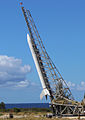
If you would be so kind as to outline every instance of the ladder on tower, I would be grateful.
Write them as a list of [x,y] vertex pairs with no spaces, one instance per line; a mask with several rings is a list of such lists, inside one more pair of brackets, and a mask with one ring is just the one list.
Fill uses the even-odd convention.
[[[23,7],[23,4],[21,4],[21,8],[27,25],[29,34],[27,36],[29,46],[35,63],[35,65],[37,69],[38,74],[40,78],[41,83],[43,88],[43,90],[41,94],[41,98],[43,98],[43,96],[46,96],[46,99],[48,95],[49,96],[51,101],[52,109],[53,107],[53,112],[56,114],[66,114],[70,113],[71,114],[75,114],[78,109],[78,105],[81,104],[75,101],[69,88],[62,76],[52,61],[47,52],[44,46],[41,38],[39,34],[33,19],[31,15],[30,11]],[[70,110],[67,110],[68,109]]]

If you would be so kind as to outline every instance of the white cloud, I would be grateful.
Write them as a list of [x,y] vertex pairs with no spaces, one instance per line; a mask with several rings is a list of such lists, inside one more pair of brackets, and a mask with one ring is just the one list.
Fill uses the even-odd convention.
[[21,59],[17,59],[13,57],[4,56],[0,56],[0,88],[1,86],[5,87],[3,86],[7,87],[5,86],[9,87],[7,86],[14,87],[27,87],[29,83],[30,82],[26,79],[26,75],[30,72],[31,68],[29,65],[26,65],[22,66],[22,60]]
[[78,91],[85,91],[85,82],[83,81],[80,82],[80,84],[76,84],[69,81],[68,83],[67,81],[67,85],[71,88],[69,89],[74,89]]
[[85,82],[83,81],[78,85],[77,86],[77,90],[80,91],[85,91]]
[[[32,81],[30,84],[29,79],[28,81],[26,77],[27,75],[31,70],[31,69],[30,65],[22,65],[22,61],[21,59],[17,59],[13,57],[4,56],[0,56],[0,87],[5,87],[20,88],[27,87],[29,84],[33,86],[36,86],[36,83],[32,83]],[[73,82],[70,81],[65,83],[67,83],[67,85],[71,88],[69,89],[74,89],[78,91],[84,91],[85,89],[85,82],[83,81],[82,80],[80,84],[71,83]]]
[[69,87],[75,87],[75,84],[69,81],[67,84]]
[[81,83],[82,86],[85,86],[85,82],[83,80]]
[[23,87],[21,88],[26,87],[29,85],[29,81],[27,80],[22,81],[18,82],[16,86],[15,85],[16,88]]

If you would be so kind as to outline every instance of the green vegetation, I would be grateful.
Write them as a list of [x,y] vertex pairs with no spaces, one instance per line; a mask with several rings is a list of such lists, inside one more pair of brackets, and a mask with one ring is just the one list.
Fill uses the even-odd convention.
[[5,104],[6,103],[2,102],[0,104],[0,112],[4,112],[5,110]]
[[50,112],[52,111],[48,108],[15,108],[11,109],[5,109],[5,112],[10,112],[11,111],[16,113],[21,112]]

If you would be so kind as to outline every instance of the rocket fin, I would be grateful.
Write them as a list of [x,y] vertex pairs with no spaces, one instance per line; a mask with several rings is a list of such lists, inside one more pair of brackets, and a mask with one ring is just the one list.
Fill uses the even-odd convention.
[[40,95],[40,99],[42,100],[45,95],[47,99],[47,95],[51,96],[50,95],[50,94],[48,90],[47,89],[43,89]]

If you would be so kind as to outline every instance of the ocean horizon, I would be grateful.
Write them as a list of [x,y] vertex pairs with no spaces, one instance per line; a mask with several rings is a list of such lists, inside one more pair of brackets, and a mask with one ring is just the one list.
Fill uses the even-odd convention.
[[5,105],[6,110],[7,109],[18,108],[49,108],[49,103],[8,103],[6,104]]

